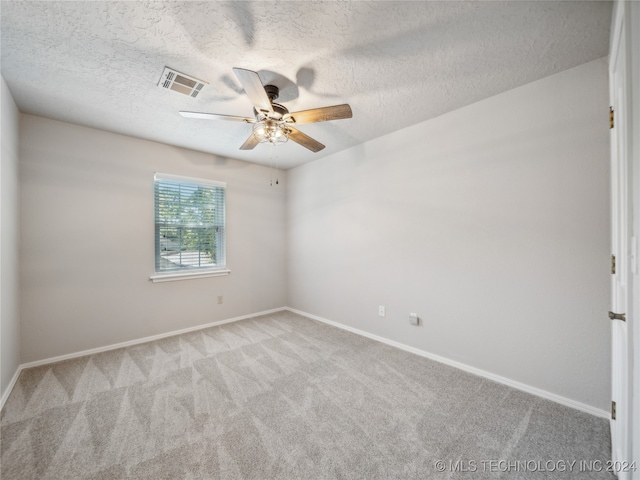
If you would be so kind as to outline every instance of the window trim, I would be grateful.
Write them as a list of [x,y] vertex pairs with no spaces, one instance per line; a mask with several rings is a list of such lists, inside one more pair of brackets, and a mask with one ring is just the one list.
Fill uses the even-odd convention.
[[222,269],[209,269],[196,271],[161,273],[154,273],[149,277],[152,282],[155,283],[171,281],[185,280],[197,278],[209,277],[224,276],[228,275],[232,272],[229,269],[226,268]]
[[[225,266],[221,267],[202,268],[191,270],[178,270],[163,272],[156,272],[154,266],[154,273],[148,277],[154,283],[202,278],[230,275],[231,271],[227,266],[225,257]],[[155,183],[159,180],[170,180],[218,187],[226,189],[228,183],[207,179],[154,172],[154,192],[155,190]],[[225,251],[226,249],[226,227],[225,229]],[[226,193],[225,198],[224,210],[226,210]],[[155,228],[155,217],[154,219],[154,230]],[[155,251],[154,253],[154,264],[155,262]]]
[[154,175],[154,184],[156,180],[170,180],[188,182],[192,183],[209,185],[224,188],[228,187],[226,182],[217,181],[206,179],[178,175],[155,172]]

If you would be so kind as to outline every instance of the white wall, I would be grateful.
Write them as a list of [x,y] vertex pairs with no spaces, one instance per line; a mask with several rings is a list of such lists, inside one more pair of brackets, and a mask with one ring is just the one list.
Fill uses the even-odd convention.
[[[22,362],[29,362],[212,322],[283,306],[286,302],[285,253],[285,191],[283,187],[269,187],[269,170],[264,167],[142,140],[24,114],[21,121],[21,185],[22,245],[21,254]],[[154,268],[154,208],[153,175],[155,171],[227,182],[227,259],[231,275],[154,284],[148,279]],[[217,295],[224,295],[223,305],[217,305]]]
[[[606,315],[609,301],[609,191],[608,88],[606,59],[600,59],[289,171],[288,192],[288,237],[289,303],[291,307],[457,361],[606,411],[610,401],[610,326]],[[409,325],[408,312],[417,312],[423,322],[418,328]],[[386,305],[386,318],[377,317],[377,305]]]
[[4,79],[0,76],[1,136],[0,189],[0,344],[0,395],[4,397],[6,390],[20,363],[19,289],[19,268],[18,263],[19,241],[19,213],[18,142],[19,112]]

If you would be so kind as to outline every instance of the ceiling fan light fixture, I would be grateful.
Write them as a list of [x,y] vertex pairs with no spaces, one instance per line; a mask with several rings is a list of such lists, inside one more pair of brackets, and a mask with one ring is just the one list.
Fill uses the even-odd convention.
[[276,121],[267,118],[257,123],[253,126],[253,136],[261,143],[281,144],[287,142],[289,137],[290,131],[283,122]]
[[290,113],[286,107],[273,101],[278,98],[279,88],[273,85],[263,85],[257,72],[234,67],[233,70],[252,103],[255,120],[251,118],[236,116],[184,111],[179,112],[182,116],[193,118],[232,120],[253,124],[252,132],[241,146],[239,150],[251,150],[260,143],[266,143],[276,145],[287,142],[290,138],[294,142],[315,153],[321,151],[326,146],[297,129],[296,125],[342,119],[352,118],[352,110],[348,104],[337,105],[312,109]]

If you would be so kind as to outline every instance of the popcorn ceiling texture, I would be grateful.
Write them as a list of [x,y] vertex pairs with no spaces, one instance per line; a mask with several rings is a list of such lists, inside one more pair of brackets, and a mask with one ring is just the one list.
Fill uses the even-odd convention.
[[[415,124],[488,97],[607,55],[611,8],[610,2],[132,2],[2,2],[2,73],[21,112],[28,113],[263,164],[276,159],[286,169]],[[300,127],[328,147],[316,155],[291,142],[274,152],[262,144],[252,151],[239,151],[251,128],[241,123],[194,120],[178,116],[179,109],[245,116],[251,114],[252,106],[230,70],[235,66],[259,71],[263,81],[281,87],[281,101],[292,111],[348,102],[352,106],[355,118]],[[210,83],[196,100],[156,86],[165,64]]]

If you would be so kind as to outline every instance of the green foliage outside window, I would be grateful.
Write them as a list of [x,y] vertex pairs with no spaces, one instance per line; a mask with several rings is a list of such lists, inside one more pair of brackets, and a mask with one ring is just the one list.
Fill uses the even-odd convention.
[[224,187],[165,180],[156,180],[156,271],[194,268],[224,266],[224,247],[220,244],[224,242]]

